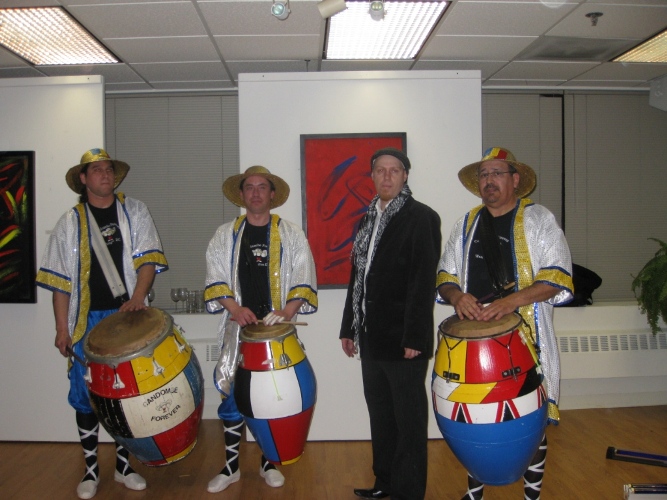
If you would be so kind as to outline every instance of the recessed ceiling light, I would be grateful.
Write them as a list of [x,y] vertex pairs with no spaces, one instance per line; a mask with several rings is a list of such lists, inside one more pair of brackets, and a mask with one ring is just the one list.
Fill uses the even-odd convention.
[[120,62],[111,53],[61,7],[37,7],[35,8],[14,8],[0,9],[0,44],[12,52],[35,65],[109,64]]
[[667,30],[665,30],[632,49],[626,52],[612,61],[614,62],[626,62],[649,63],[667,63]]
[[381,59],[386,60],[403,59],[413,59],[419,51],[447,7],[448,2],[439,0],[429,1],[384,1],[384,18],[377,21],[372,19],[369,13],[370,2],[347,0],[347,9],[331,17],[328,22],[327,44],[325,54],[325,59]]

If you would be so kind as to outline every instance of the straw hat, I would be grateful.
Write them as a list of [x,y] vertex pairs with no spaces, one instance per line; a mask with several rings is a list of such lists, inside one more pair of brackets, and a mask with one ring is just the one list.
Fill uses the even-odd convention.
[[465,188],[475,195],[481,198],[481,194],[479,189],[478,170],[480,165],[486,161],[497,160],[504,161],[516,169],[520,176],[519,184],[516,189],[516,194],[518,198],[523,198],[533,191],[536,185],[536,175],[533,169],[529,166],[516,160],[515,156],[508,149],[497,147],[493,147],[486,150],[483,157],[480,161],[468,165],[464,167],[459,171],[458,176]]
[[129,171],[130,167],[127,163],[117,160],[111,159],[106,151],[100,148],[94,148],[84,153],[81,158],[80,163],[69,169],[66,175],[66,181],[68,186],[77,194],[81,194],[83,186],[80,180],[80,175],[81,171],[86,164],[99,161],[109,161],[113,163],[115,179],[114,186],[114,190],[121,183]]
[[228,178],[223,182],[222,191],[226,198],[237,206],[245,208],[245,204],[240,194],[241,188],[241,182],[254,175],[260,176],[270,181],[275,189],[275,193],[269,208],[275,208],[283,205],[288,198],[290,190],[289,185],[281,178],[275,175],[271,174],[269,170],[262,166],[251,166],[244,173],[235,175]]

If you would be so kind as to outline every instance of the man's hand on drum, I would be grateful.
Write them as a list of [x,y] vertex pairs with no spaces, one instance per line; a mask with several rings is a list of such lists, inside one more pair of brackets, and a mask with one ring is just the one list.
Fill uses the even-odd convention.
[[356,353],[357,355],[357,350],[353,339],[343,338],[341,340],[342,348],[344,352],[348,357],[353,357]]
[[281,323],[286,319],[283,311],[272,311],[265,316],[262,321],[265,326],[271,326],[277,323]]
[[496,300],[492,302],[482,309],[481,313],[475,318],[479,321],[499,320],[506,315],[516,310],[518,308],[514,304],[512,295]]
[[70,356],[67,351],[67,347],[71,347],[71,338],[67,330],[57,330],[55,341],[55,346],[60,352],[62,356],[66,357]]
[[148,309],[144,302],[144,299],[136,296],[136,294],[131,298],[122,304],[119,309],[120,312],[133,311],[143,310]]
[[464,293],[457,289],[456,292],[451,293],[448,300],[454,307],[456,313],[460,319],[480,320],[480,315],[483,310],[483,308],[472,294]]
[[239,326],[244,327],[250,324],[256,324],[259,322],[252,310],[247,307],[239,306],[233,310],[229,310],[233,320],[237,322]]

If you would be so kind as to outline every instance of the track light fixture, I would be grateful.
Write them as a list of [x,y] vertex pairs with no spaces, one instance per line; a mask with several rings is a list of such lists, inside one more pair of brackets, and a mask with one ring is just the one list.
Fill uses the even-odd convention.
[[371,18],[376,21],[380,21],[384,19],[385,11],[384,4],[384,0],[374,0],[370,2],[369,11]]
[[288,17],[290,13],[289,4],[289,0],[286,1],[282,0],[274,0],[271,9],[271,14],[275,17],[280,20],[284,20]]
[[323,0],[317,4],[319,10],[322,18],[326,19],[346,9],[347,7],[345,0]]

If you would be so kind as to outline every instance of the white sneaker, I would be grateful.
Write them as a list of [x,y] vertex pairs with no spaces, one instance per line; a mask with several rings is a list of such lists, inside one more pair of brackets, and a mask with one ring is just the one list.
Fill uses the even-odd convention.
[[278,470],[273,468],[265,471],[262,466],[260,466],[259,473],[262,478],[264,478],[266,483],[271,487],[275,488],[280,487],[284,485],[285,479],[282,473]]
[[116,470],[114,474],[114,479],[116,482],[123,483],[127,488],[132,490],[139,491],[146,489],[147,484],[144,478],[135,472],[129,474],[124,476]]
[[98,484],[99,484],[99,479],[91,480],[81,481],[77,487],[77,494],[80,499],[90,499],[94,497],[96,493]]
[[230,485],[240,480],[240,468],[231,475],[219,474],[212,479],[208,484],[207,491],[211,493],[216,493],[224,490]]

